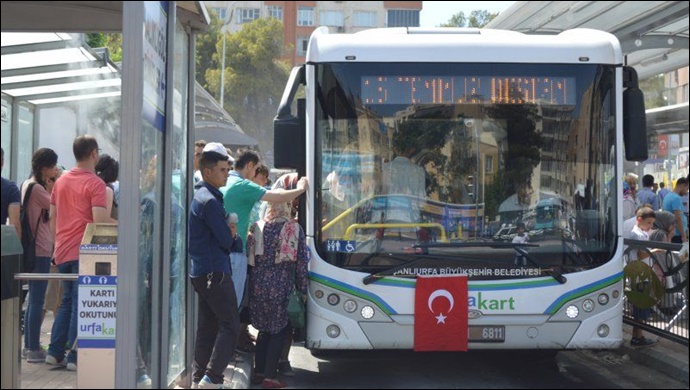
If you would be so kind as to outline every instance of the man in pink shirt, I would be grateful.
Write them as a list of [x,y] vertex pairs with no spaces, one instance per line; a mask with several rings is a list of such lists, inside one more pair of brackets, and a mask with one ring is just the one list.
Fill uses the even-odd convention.
[[[95,167],[99,159],[100,150],[94,136],[84,135],[76,138],[73,143],[73,151],[77,163],[76,167],[62,175],[56,182],[51,195],[50,208],[50,229],[55,238],[54,260],[60,273],[79,274],[79,249],[87,224],[93,222],[111,222],[106,210],[106,185],[95,173]],[[77,352],[74,347],[77,331],[78,286],[76,281],[63,281],[63,298],[52,328],[51,340],[45,362],[50,365],[66,365],[68,370],[77,371]],[[73,347],[65,357],[65,345]]]

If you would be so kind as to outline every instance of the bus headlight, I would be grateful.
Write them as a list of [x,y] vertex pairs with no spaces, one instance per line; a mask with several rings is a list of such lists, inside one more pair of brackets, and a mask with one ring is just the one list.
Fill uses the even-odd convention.
[[598,336],[603,338],[608,336],[609,334],[610,329],[609,328],[606,324],[602,324],[597,328],[597,332]]
[[355,301],[351,300],[347,300],[344,304],[343,306],[345,311],[349,313],[352,313],[356,311],[357,307],[357,305]]
[[326,330],[328,337],[333,338],[337,338],[340,334],[340,328],[336,325],[329,325]]
[[591,312],[593,311],[595,306],[594,301],[590,299],[587,299],[583,301],[582,307],[585,312]]
[[597,297],[597,299],[600,305],[605,305],[609,302],[609,298],[607,294],[603,293]]
[[329,294],[327,298],[328,303],[333,306],[337,305],[340,301],[340,297],[336,294]]
[[571,305],[566,308],[565,313],[567,317],[572,319],[576,318],[579,314],[579,310],[576,305]]
[[361,316],[366,319],[370,319],[374,316],[375,312],[373,308],[373,307],[366,305],[368,306],[364,306],[361,311]]
[[325,293],[321,290],[317,290],[314,292],[314,296],[318,299],[319,299],[323,298],[324,294]]

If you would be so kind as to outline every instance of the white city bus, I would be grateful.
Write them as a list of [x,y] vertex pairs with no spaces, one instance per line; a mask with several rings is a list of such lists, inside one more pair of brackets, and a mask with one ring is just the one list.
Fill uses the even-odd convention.
[[[644,106],[635,71],[625,66],[618,40],[608,32],[580,29],[546,37],[498,30],[393,28],[368,30],[353,34],[331,34],[322,26],[310,38],[305,65],[293,69],[275,121],[275,166],[296,169],[310,178],[310,192],[300,211],[310,250],[310,279],[307,312],[306,346],[311,349],[408,349],[413,348],[415,283],[418,275],[468,275],[468,349],[517,349],[616,348],[622,341],[623,273],[621,227],[621,175],[623,158],[639,161],[647,158]],[[569,228],[551,228],[531,244],[523,245],[494,241],[491,227],[503,224],[534,226],[535,210],[542,193],[553,193],[573,206],[568,215]],[[294,99],[301,86],[307,98]],[[517,265],[516,255],[528,258]]]

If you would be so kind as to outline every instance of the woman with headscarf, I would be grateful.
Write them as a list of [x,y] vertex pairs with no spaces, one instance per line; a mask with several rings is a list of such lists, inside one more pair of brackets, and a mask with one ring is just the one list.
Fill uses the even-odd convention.
[[254,264],[251,275],[249,303],[252,324],[259,332],[256,343],[255,366],[252,383],[261,384],[263,388],[285,388],[287,384],[277,379],[277,371],[288,323],[287,308],[289,294],[294,286],[305,296],[307,292],[307,270],[308,262],[305,235],[300,226],[291,217],[291,207],[289,203],[269,203],[264,219],[255,223],[250,229],[247,245],[249,255],[248,260]]
[[672,238],[675,231],[675,215],[669,212],[663,211],[655,211],[655,219],[653,229],[650,233],[649,241],[666,242],[671,242],[671,238]]

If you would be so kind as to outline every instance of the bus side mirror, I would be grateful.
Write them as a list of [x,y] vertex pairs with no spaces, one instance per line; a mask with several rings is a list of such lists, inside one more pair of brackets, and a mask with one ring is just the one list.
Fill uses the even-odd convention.
[[304,111],[306,104],[305,99],[298,99],[297,103],[298,107],[298,117],[292,116],[274,119],[274,167],[281,169],[294,169],[302,173],[306,167],[306,151],[305,145],[306,139],[304,121]]
[[300,172],[304,172],[306,165],[306,133],[305,119],[306,105],[306,100],[302,98],[297,100],[297,116],[292,115],[291,110],[292,104],[299,86],[305,84],[305,73],[304,66],[293,68],[281,100],[276,117],[274,119],[274,167],[281,169],[294,169]]
[[628,161],[644,161],[648,159],[648,144],[645,105],[643,92],[639,89],[637,73],[634,68],[626,66],[623,69],[624,80],[623,82],[626,89],[623,94],[623,132],[625,148],[625,156]]

